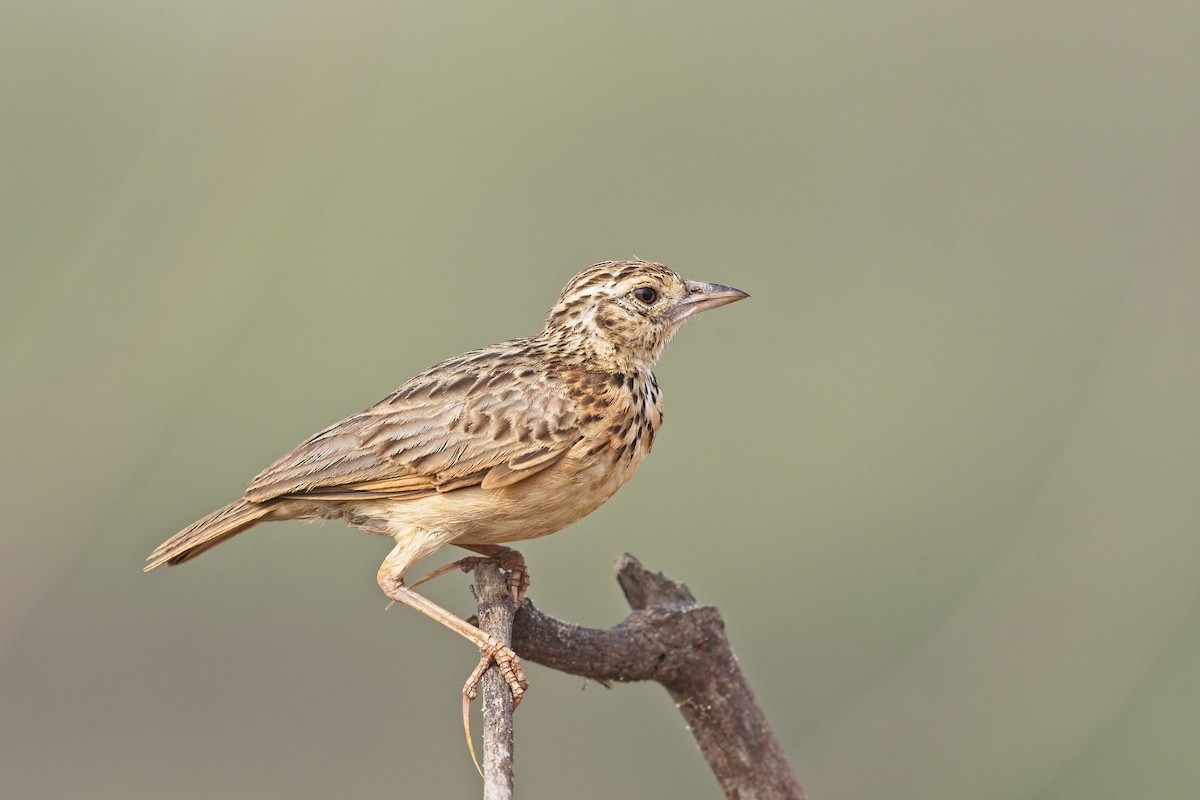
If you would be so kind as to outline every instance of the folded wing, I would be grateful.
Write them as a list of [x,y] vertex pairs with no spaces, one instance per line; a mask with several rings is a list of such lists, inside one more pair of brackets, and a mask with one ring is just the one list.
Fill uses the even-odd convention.
[[560,459],[582,438],[570,398],[563,391],[561,382],[551,381],[540,371],[512,366],[500,347],[469,353],[419,375],[379,403],[314,435],[252,479],[245,498],[256,503],[280,497],[344,500],[378,497],[409,498],[474,486],[497,489],[536,474]]

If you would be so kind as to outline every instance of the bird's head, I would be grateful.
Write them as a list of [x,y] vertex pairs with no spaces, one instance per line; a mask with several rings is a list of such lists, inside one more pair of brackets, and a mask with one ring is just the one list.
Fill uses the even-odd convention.
[[673,335],[686,320],[697,313],[748,297],[746,293],[728,286],[684,279],[663,264],[636,260],[598,263],[578,274],[567,284],[548,317],[544,334],[564,342],[615,371],[650,368]]

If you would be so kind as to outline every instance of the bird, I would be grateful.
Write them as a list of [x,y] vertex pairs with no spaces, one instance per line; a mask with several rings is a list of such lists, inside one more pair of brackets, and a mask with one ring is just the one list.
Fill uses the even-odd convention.
[[[187,526],[153,550],[144,569],[181,564],[262,521],[336,519],[396,542],[377,573],[378,585],[390,600],[412,607],[472,642],[480,651],[480,661],[464,687],[464,714],[485,669],[495,662],[511,690],[514,708],[528,687],[519,656],[508,646],[413,590],[414,586],[437,574],[491,559],[509,571],[509,586],[518,607],[530,580],[522,556],[506,544],[556,533],[598,508],[626,483],[650,451],[663,420],[663,398],[652,368],[682,323],[704,311],[747,298],[749,294],[726,285],[685,279],[664,264],[639,260],[601,262],[581,271],[567,283],[539,333],[474,350],[443,361],[412,378],[379,402],[316,433],[252,478],[242,497]],[[448,565],[413,583],[405,583],[410,567],[450,544],[479,554]]]

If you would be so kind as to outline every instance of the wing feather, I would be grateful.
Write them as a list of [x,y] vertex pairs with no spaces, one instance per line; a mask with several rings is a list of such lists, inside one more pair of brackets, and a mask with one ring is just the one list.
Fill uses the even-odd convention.
[[346,500],[374,497],[410,498],[480,485],[488,489],[511,485],[557,463],[582,437],[571,400],[561,383],[537,369],[512,368],[511,362],[494,354],[504,348],[524,347],[528,352],[533,340],[518,340],[455,358],[416,376],[379,403],[314,435],[252,479],[245,497],[259,503],[273,498],[302,496],[315,499]]

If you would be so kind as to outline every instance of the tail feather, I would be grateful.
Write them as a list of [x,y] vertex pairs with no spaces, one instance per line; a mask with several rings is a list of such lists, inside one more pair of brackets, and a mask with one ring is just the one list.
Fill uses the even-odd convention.
[[158,546],[147,559],[148,563],[143,570],[147,572],[164,564],[176,565],[194,557],[262,520],[274,509],[276,503],[270,501],[263,503],[254,503],[243,498],[220,509],[193,523]]

